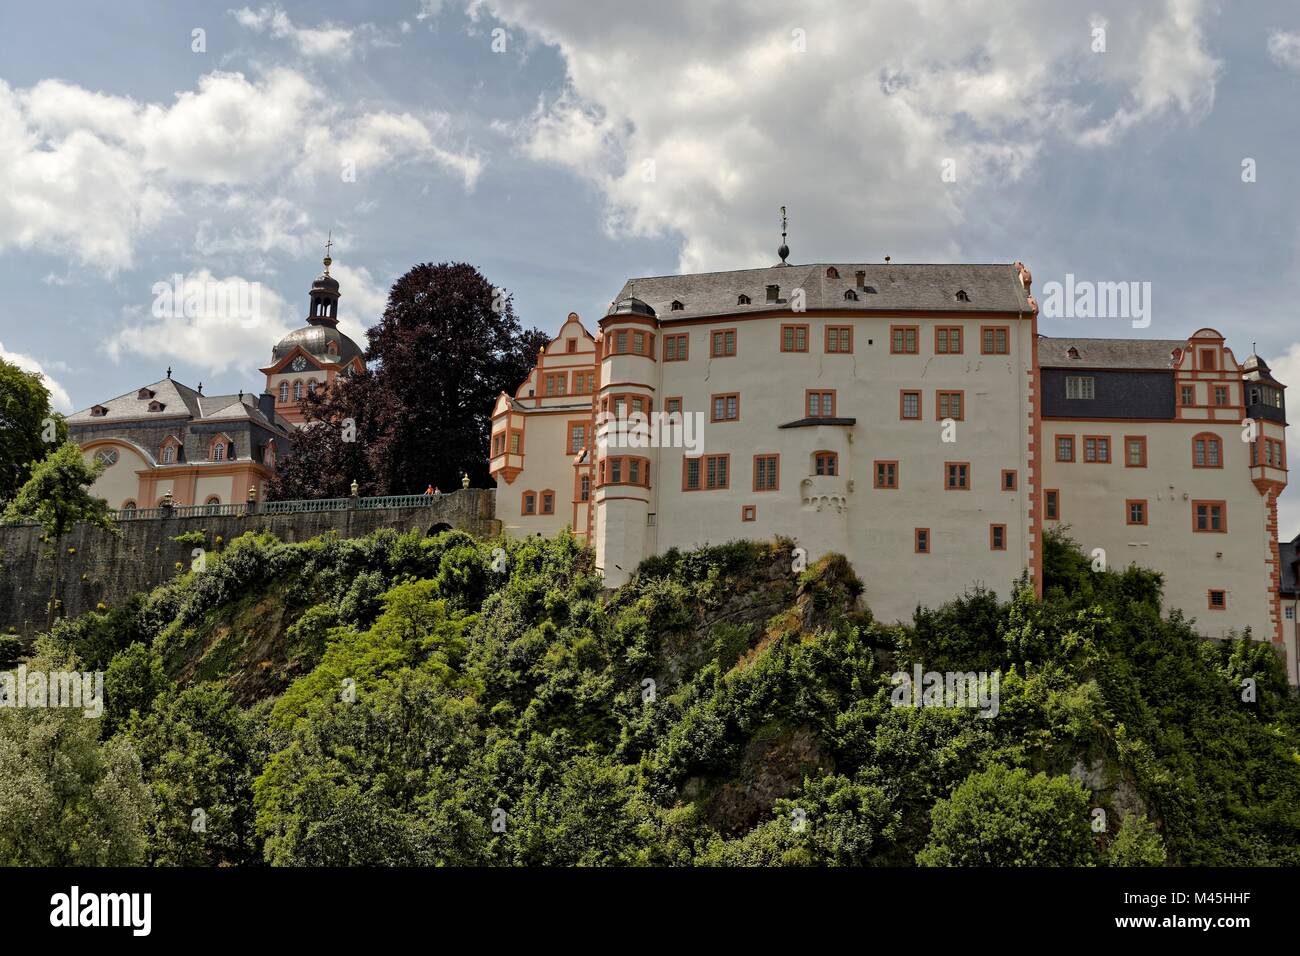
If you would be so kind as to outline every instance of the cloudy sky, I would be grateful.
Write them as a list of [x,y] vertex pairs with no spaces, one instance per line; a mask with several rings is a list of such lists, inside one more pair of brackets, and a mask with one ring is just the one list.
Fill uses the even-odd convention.
[[[390,281],[417,261],[467,260],[513,294],[523,321],[554,331],[570,309],[592,322],[628,276],[755,266],[775,262],[779,205],[789,207],[791,260],[1027,262],[1038,288],[1069,273],[1086,280],[1151,282],[1151,327],[1137,332],[1126,319],[1044,320],[1047,334],[1182,337],[1205,325],[1224,331],[1239,358],[1257,346],[1283,379],[1300,384],[1300,5],[1290,2],[939,0],[665,0],[595,4],[588,0],[320,0],[243,6],[180,0],[4,5],[0,24],[0,354],[45,372],[62,409],[80,408],[158,379],[170,364],[177,378],[211,392],[259,388],[271,345],[306,314],[306,293],[331,230],[345,324],[356,337],[380,315]],[[157,293],[177,275],[185,289],[257,290],[256,319],[221,313],[211,301],[171,307]],[[1284,533],[1300,527],[1294,489],[1284,499]]]

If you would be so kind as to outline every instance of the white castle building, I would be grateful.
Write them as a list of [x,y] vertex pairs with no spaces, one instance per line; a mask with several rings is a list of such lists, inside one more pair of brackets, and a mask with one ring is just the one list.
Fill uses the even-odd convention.
[[[865,599],[879,620],[909,620],[917,605],[936,606],[978,584],[1006,593],[1023,571],[1042,593],[1042,533],[1066,524],[1081,547],[1114,569],[1134,563],[1163,573],[1167,608],[1181,608],[1207,637],[1243,630],[1286,647],[1291,678],[1296,679],[1295,601],[1284,585],[1277,530],[1277,497],[1286,484],[1284,388],[1255,354],[1240,362],[1218,332],[1203,327],[1178,340],[1040,337],[1030,274],[1022,264],[957,265],[829,263],[789,265],[784,244],[781,263],[771,268],[636,279],[626,284],[593,336],[572,313],[514,395],[501,394],[493,411],[490,469],[497,482],[497,515],[510,535],[553,534],[566,527],[591,544],[608,585],[619,585],[650,555],[742,538],[792,537],[814,559],[827,552],[845,553],[866,585]],[[665,412],[672,425],[648,441],[596,440],[605,416],[635,420]]]

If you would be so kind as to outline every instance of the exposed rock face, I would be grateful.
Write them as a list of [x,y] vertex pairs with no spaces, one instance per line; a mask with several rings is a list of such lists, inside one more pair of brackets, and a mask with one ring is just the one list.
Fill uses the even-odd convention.
[[[177,536],[200,531],[210,542],[219,536],[227,543],[248,531],[269,531],[285,542],[304,541],[333,531],[343,538],[359,538],[383,528],[428,532],[440,524],[481,537],[491,537],[500,532],[500,522],[495,519],[495,489],[465,489],[438,497],[425,507],[306,512],[270,515],[205,516],[132,520],[119,523],[120,535],[79,525],[61,541],[61,616],[75,616],[95,609],[100,602],[112,606],[136,591],[147,592],[176,573],[178,563],[189,568],[193,546],[172,540]],[[45,626],[52,571],[52,545],[41,540],[42,530],[35,526],[0,526],[0,632],[14,632],[29,638]]]

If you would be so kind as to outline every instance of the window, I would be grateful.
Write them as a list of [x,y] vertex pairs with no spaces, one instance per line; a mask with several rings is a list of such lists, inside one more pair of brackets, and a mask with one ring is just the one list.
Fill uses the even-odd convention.
[[898,489],[898,462],[877,460],[874,464],[874,487],[878,489]]
[[575,421],[569,423],[569,432],[567,450],[570,455],[576,454],[582,450],[586,444],[586,436],[588,423],[583,421]]
[[919,420],[921,416],[921,392],[916,390],[902,390],[900,394],[900,418],[904,420]]
[[286,382],[281,382],[278,389],[279,395],[279,402],[282,404],[289,402],[289,384]]
[[735,328],[725,330],[716,330],[711,333],[711,357],[731,357],[736,355],[737,344],[736,339],[737,334]]
[[779,301],[779,285],[773,284],[765,286],[766,301],[771,302],[775,302]]
[[814,453],[814,474],[818,476],[825,476],[832,477],[838,475],[838,456],[835,452],[823,451]]
[[918,326],[891,326],[890,330],[891,338],[891,354],[918,354]]
[[595,371],[573,371],[573,394],[578,395],[590,394],[594,391]]
[[1018,475],[1017,470],[1005,469],[1001,471],[1002,479],[1002,490],[1007,491],[1013,491],[1017,490],[1018,484]]
[[1226,533],[1226,505],[1225,501],[1195,500],[1192,502],[1193,518],[1193,531],[1200,533]]
[[491,453],[492,457],[497,457],[504,453],[505,445],[505,432],[495,432],[491,438]]
[[[125,513],[134,513],[137,509],[137,505],[135,501],[131,500],[127,500],[123,504],[120,510]],[[1288,611],[1292,610],[1289,607]]]
[[737,305],[746,305],[751,304],[751,299],[748,295],[740,294],[737,299]]
[[1144,499],[1128,499],[1126,502],[1126,524],[1131,526],[1134,525],[1147,525],[1147,501]]
[[554,514],[555,498],[555,493],[551,490],[545,490],[541,492],[541,513],[547,515]]
[[558,373],[549,373],[544,375],[544,396],[549,397],[564,396],[566,393],[566,384],[567,374],[563,372]]
[[1003,551],[1007,550],[1006,539],[1006,524],[990,524],[990,550]]
[[945,462],[945,490],[970,490],[970,462]]
[[682,398],[678,397],[665,398],[665,411],[670,415],[674,414],[679,415],[682,413]]
[[628,333],[626,330],[616,331],[614,338],[614,354],[625,354],[628,350]]
[[1056,444],[1056,454],[1055,459],[1059,462],[1071,462],[1075,461],[1074,436],[1057,435],[1055,440]]
[[809,325],[781,325],[781,341],[780,352],[808,352]]
[[858,301],[858,293],[854,290],[851,289],[844,292],[843,297],[845,301]]
[[665,335],[663,345],[663,361],[686,361],[688,357],[688,351],[689,333],[677,333]]
[[1199,350],[1199,355],[1200,359],[1199,366],[1201,370],[1217,370],[1217,357],[1216,350],[1212,348],[1204,348]]
[[751,522],[756,520],[756,505],[742,505],[741,512],[741,520],[744,522]]
[[682,311],[684,308],[684,304],[678,300],[674,300],[671,304],[671,311]]
[[313,379],[309,379],[307,383],[307,394],[313,396],[316,394],[318,383]]
[[937,326],[935,330],[935,354],[963,354],[962,330],[961,326]]
[[827,326],[825,334],[825,352],[830,353],[852,353],[852,326]]
[[577,352],[577,340],[573,338],[568,338],[566,341],[566,352],[571,354]]
[[1193,466],[1197,468],[1222,468],[1222,447],[1220,439],[1215,435],[1208,433],[1202,433],[1195,436],[1193,440]]
[[946,419],[963,420],[963,403],[964,391],[937,391],[936,396],[936,418],[941,421]]
[[1091,400],[1095,398],[1095,379],[1090,376],[1066,376],[1066,400]]
[[1225,386],[1215,386],[1215,404],[1218,406],[1225,406],[1229,405],[1229,389]]
[[[1295,609],[1292,605],[1285,608],[1285,618],[1288,620],[1294,620],[1295,616]],[[125,505],[123,510],[126,510]],[[127,504],[133,504],[132,502]]]
[[1147,467],[1147,440],[1145,436],[1125,436],[1125,467]]
[[293,397],[295,401],[301,400],[303,392],[303,383],[297,380],[293,382]]
[[537,498],[536,493],[532,491],[525,491],[522,496],[521,514],[527,516],[535,515]]
[[[1208,609],[1213,610],[1222,610],[1226,609],[1226,591],[1222,589],[1209,589],[1207,595]],[[1288,607],[1288,611],[1292,610]]]
[[1060,508],[1060,494],[1058,489],[1045,489],[1044,494],[1044,516],[1046,520],[1059,520]]
[[824,417],[828,418],[835,417],[835,390],[817,391],[810,390],[806,392],[806,417],[813,418]]
[[771,491],[779,490],[779,455],[775,454],[754,455],[753,462],[753,488],[754,492]]
[[712,409],[711,422],[735,421],[739,419],[739,393],[714,394],[711,399]]
[[221,502],[219,496],[212,495],[208,497],[205,502],[205,509],[207,514],[212,515],[217,515]]
[[715,490],[729,488],[729,455],[722,454],[683,459],[683,490]]
[[212,453],[211,457],[213,461],[226,461],[226,447],[225,442],[216,442],[212,447]]
[[927,554],[930,553],[930,528],[914,528],[914,549],[915,553]]
[[522,431],[516,430],[511,430],[509,440],[509,452],[516,455],[521,453],[522,443]]
[[969,302],[970,300],[968,293],[965,292],[965,290],[958,290],[955,294],[956,300],[964,302]]
[[633,333],[632,341],[634,354],[653,357],[654,336],[649,333],[638,332]]
[[1090,463],[1107,463],[1111,462],[1109,436],[1090,436],[1084,435],[1084,461]]
[[838,271],[835,267],[831,266],[826,269],[825,278],[833,278],[838,279],[839,275]]
[[579,501],[586,502],[590,500],[590,495],[591,479],[590,475],[581,475],[579,481]]
[[105,469],[113,466],[119,459],[119,454],[117,450],[112,448],[98,451],[94,456],[94,460],[104,465]]
[[170,464],[175,462],[175,446],[170,444],[169,444],[162,449],[162,462],[165,464]]
[[1192,385],[1185,385],[1180,387],[1180,404],[1183,406],[1192,406],[1195,402],[1195,387]]
[[1009,327],[995,327],[981,326],[981,354],[1007,354],[1009,350]]

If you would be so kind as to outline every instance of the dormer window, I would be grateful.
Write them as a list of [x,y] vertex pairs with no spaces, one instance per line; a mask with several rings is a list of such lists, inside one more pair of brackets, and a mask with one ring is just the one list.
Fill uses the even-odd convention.
[[102,417],[107,414],[108,410],[104,405],[96,405],[91,408],[90,413],[93,417]]
[[172,464],[177,462],[179,457],[179,441],[173,436],[168,436],[161,448],[161,454],[160,459],[162,464],[167,465]]
[[766,285],[766,300],[769,302],[777,302],[779,299],[779,285]]
[[740,294],[737,299],[737,305],[746,305],[751,304],[751,299],[748,295]]
[[1067,354],[1068,358],[1075,360],[1080,359],[1080,355],[1078,350],[1075,346],[1068,347]]
[[831,266],[826,269],[826,278],[831,279],[838,279],[839,275],[838,271],[835,267]]
[[326,347],[326,351],[328,354],[335,355],[338,353],[338,347],[337,343],[331,340],[327,343]]
[[684,307],[683,303],[675,299],[671,304],[671,311],[682,311]]
[[956,301],[969,302],[970,300],[969,295],[963,290],[958,290],[955,295]]
[[148,411],[152,413],[162,412],[165,408],[165,404],[157,401],[158,400],[151,400],[148,406]]
[[843,296],[846,301],[858,301],[858,295],[855,290],[850,289],[845,291]]
[[152,399],[155,394],[152,390],[145,388],[141,388],[137,394],[137,400],[145,400]]

